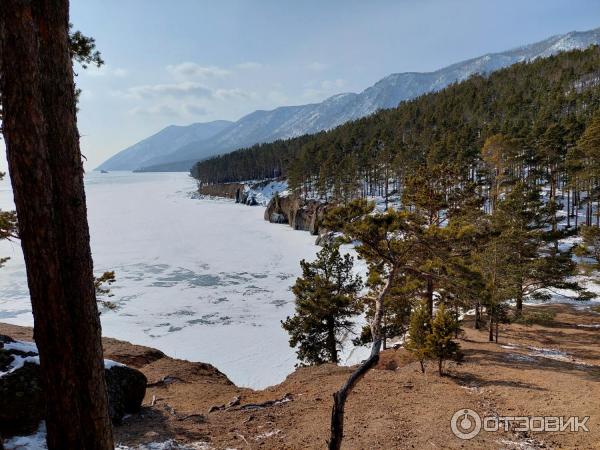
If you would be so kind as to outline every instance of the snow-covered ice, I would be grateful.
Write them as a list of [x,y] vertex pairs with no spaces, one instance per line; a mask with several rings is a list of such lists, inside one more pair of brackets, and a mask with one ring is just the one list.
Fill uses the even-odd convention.
[[[194,199],[188,194],[196,188],[195,181],[184,173],[144,173],[112,172],[108,174],[93,173],[85,175],[92,248],[96,275],[108,270],[115,270],[117,282],[110,287],[114,296],[109,299],[119,307],[115,310],[104,309],[101,316],[104,335],[158,348],[173,357],[212,363],[238,385],[259,388],[281,382],[294,368],[296,357],[280,324],[294,309],[291,287],[300,273],[299,260],[313,258],[319,249],[309,233],[295,231],[286,225],[269,224],[263,220],[264,208],[250,207],[223,200]],[[10,260],[0,271],[0,321],[21,325],[33,325],[24,264],[19,242],[0,242],[0,256],[11,256]],[[0,209],[12,209],[12,193],[7,179],[0,181]],[[366,350],[348,348],[345,354],[351,354],[351,362],[360,361]]]

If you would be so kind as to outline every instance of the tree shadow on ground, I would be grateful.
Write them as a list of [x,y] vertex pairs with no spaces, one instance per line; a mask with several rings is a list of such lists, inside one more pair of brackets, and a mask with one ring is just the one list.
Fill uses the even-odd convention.
[[143,406],[139,413],[128,416],[121,425],[114,427],[115,442],[129,446],[135,446],[172,440],[176,441],[181,440],[185,442],[209,442],[210,438],[202,417],[185,420],[174,415],[165,404],[152,406]]

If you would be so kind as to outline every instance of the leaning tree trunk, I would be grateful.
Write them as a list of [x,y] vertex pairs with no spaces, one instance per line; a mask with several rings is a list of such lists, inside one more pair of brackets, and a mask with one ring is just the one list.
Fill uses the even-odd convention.
[[2,0],[0,11],[0,90],[2,97],[4,135],[11,179],[18,218],[19,233],[24,255],[34,318],[35,339],[39,350],[43,386],[46,393],[46,421],[48,446],[49,450],[62,449],[108,450],[114,448],[109,414],[102,355],[100,323],[95,296],[78,130],[76,124],[73,72],[68,40],[68,0]]
[[391,288],[395,277],[396,269],[394,268],[390,273],[384,287],[376,299],[375,304],[375,313],[371,323],[371,333],[373,340],[372,349],[369,358],[362,363],[351,375],[341,389],[333,394],[334,401],[331,418],[331,433],[328,445],[329,450],[340,450],[343,438],[344,412],[345,402],[355,386],[362,377],[373,367],[377,364],[383,338],[382,335],[382,321],[384,314],[384,300]]

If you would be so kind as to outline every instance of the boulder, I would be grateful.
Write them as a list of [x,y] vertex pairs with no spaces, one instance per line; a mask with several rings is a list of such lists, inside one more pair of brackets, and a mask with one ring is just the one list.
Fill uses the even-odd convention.
[[147,379],[143,373],[138,370],[122,365],[115,365],[115,366],[105,369],[105,373],[109,400],[109,410],[110,416],[113,422],[119,424],[126,413],[135,413],[139,411],[146,392]]
[[[35,349],[34,344],[14,345],[7,349],[5,344],[16,343],[9,337],[0,335],[0,431],[4,434],[29,433],[35,430],[45,414],[45,397],[41,379],[40,367],[36,360],[37,352],[27,351],[31,348]],[[109,401],[109,410],[112,421],[117,424],[121,422],[125,414],[138,412],[144,397],[147,383],[145,375],[136,369],[105,360],[105,371]]]

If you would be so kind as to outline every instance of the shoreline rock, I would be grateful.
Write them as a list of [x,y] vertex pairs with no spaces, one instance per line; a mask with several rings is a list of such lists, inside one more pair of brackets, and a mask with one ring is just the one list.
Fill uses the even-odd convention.
[[[40,368],[34,343],[17,341],[8,336],[0,335],[0,430],[4,434],[8,435],[35,430],[45,415],[45,398]],[[116,424],[120,424],[125,414],[134,413],[139,411],[146,392],[147,380],[145,375],[141,371],[110,360],[105,360],[105,372],[109,402],[109,409],[111,420]]]
[[329,206],[329,204],[316,200],[303,200],[294,195],[286,196],[281,196],[275,195],[268,204],[265,210],[264,219],[272,223],[288,223],[293,229],[307,231],[314,235],[319,235],[321,231],[321,224],[325,213]]

